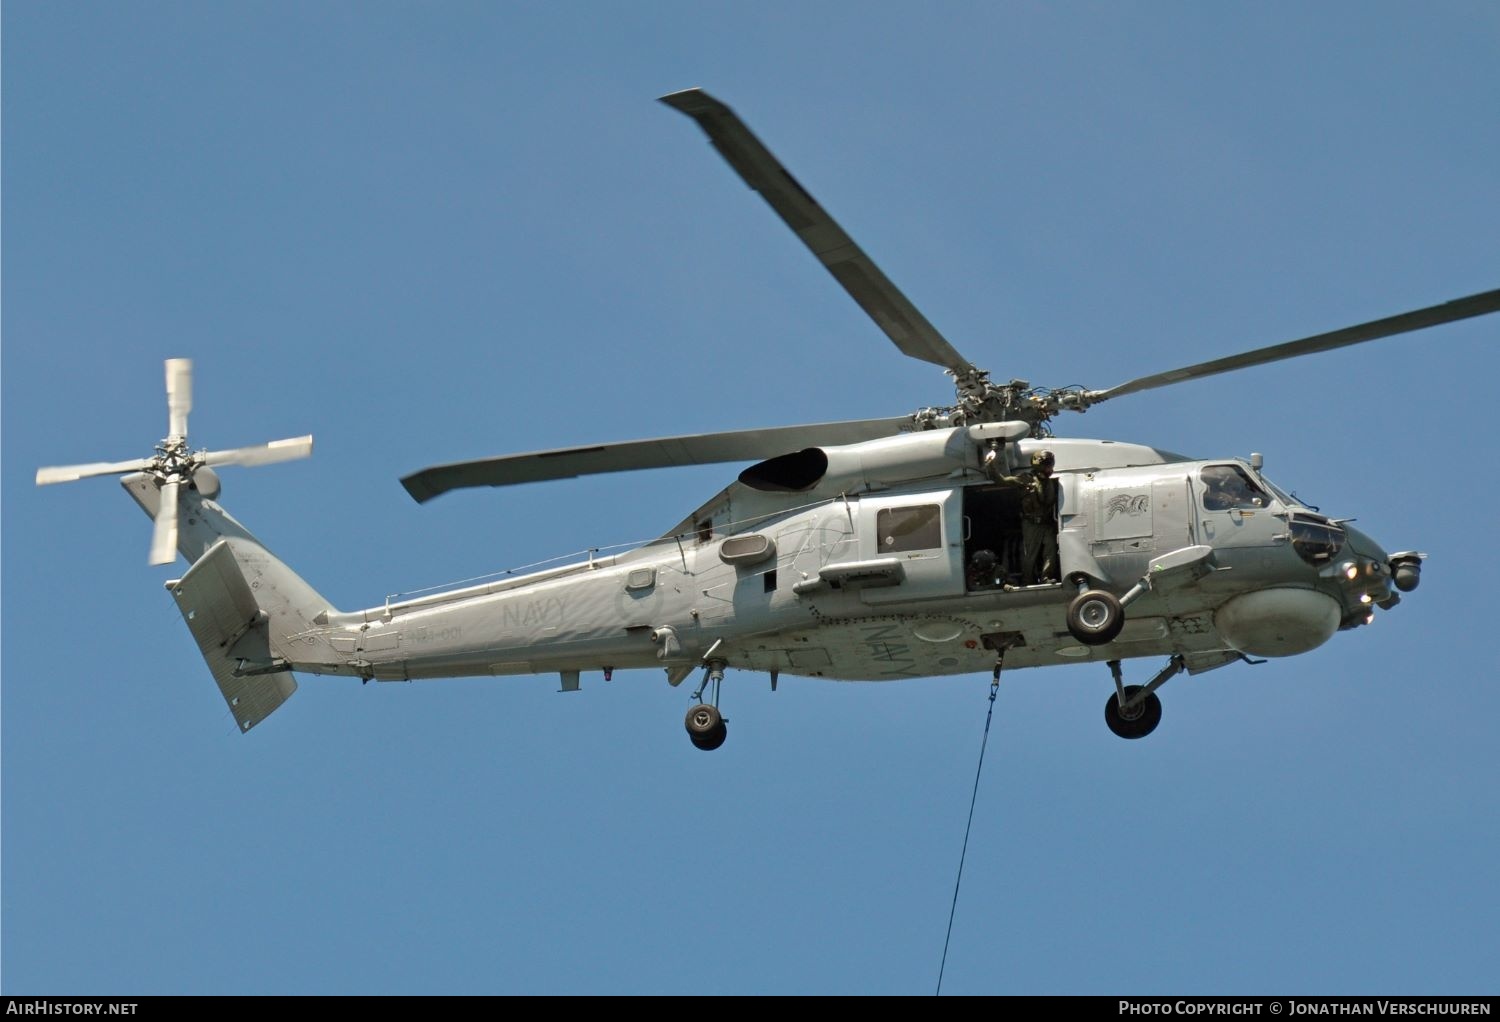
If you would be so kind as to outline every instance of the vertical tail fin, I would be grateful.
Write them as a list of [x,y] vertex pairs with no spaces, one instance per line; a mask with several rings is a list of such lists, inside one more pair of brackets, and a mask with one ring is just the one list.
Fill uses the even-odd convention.
[[181,577],[168,587],[241,731],[248,731],[294,694],[297,684],[288,668],[290,662],[279,654],[271,638],[276,634],[270,613],[262,609],[237,560],[229,540],[220,540]]
[[[179,550],[194,563],[183,577],[167,585],[242,732],[251,729],[289,698],[297,688],[291,670],[299,662],[305,665],[323,662],[328,649],[321,626],[335,610],[331,604],[216,503],[191,490],[181,493]],[[150,515],[160,494],[149,475],[129,476],[121,482]]]

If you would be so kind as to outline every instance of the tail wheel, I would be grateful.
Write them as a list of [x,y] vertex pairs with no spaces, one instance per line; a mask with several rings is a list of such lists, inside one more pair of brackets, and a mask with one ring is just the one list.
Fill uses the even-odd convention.
[[711,751],[716,749],[723,745],[727,737],[727,726],[721,719],[717,728],[705,735],[701,735],[690,733],[690,739],[693,745],[700,750]]
[[1125,616],[1124,609],[1119,599],[1105,590],[1090,589],[1081,593],[1071,602],[1067,614],[1067,623],[1070,633],[1080,642],[1086,645],[1104,645],[1114,640],[1123,628]]
[[709,751],[719,748],[727,738],[727,727],[718,708],[710,704],[700,703],[690,708],[685,719],[685,727],[694,746],[705,751]]
[[[1111,695],[1106,703],[1105,716],[1107,725],[1114,734],[1124,739],[1139,739],[1149,734],[1159,725],[1162,714],[1162,707],[1159,699],[1153,691],[1142,701],[1130,710],[1122,713],[1119,695]],[[1124,697],[1127,702],[1142,690],[1143,686],[1131,685],[1124,688]]]

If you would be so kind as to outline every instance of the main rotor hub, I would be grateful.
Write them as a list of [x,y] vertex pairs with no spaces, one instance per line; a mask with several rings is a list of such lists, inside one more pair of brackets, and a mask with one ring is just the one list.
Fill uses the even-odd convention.
[[913,414],[913,421],[920,430],[1003,421],[1024,421],[1031,426],[1031,438],[1038,439],[1052,436],[1048,421],[1063,409],[1083,411],[1087,406],[1086,392],[1080,389],[1046,390],[1031,387],[1027,380],[1015,379],[1001,386],[990,381],[988,370],[971,368],[961,371],[947,370],[954,379],[956,395],[954,406],[944,408],[928,408]]

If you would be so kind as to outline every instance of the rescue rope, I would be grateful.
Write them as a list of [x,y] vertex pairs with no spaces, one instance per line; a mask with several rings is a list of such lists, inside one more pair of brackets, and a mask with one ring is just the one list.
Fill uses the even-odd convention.
[[1003,649],[996,662],[988,699],[989,704],[968,817],[949,918],[935,996],[939,996],[949,947],[961,880],[974,813],[982,767],[1003,665]]

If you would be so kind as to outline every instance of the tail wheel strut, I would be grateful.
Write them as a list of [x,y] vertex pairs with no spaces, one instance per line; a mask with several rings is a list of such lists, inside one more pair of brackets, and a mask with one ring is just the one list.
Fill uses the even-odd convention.
[[[696,748],[706,751],[711,751],[722,746],[727,737],[727,725],[717,705],[726,662],[715,658],[707,663],[703,680],[693,697],[697,702],[688,710],[684,723],[691,742]],[[706,690],[710,692],[709,701],[702,701]]]

